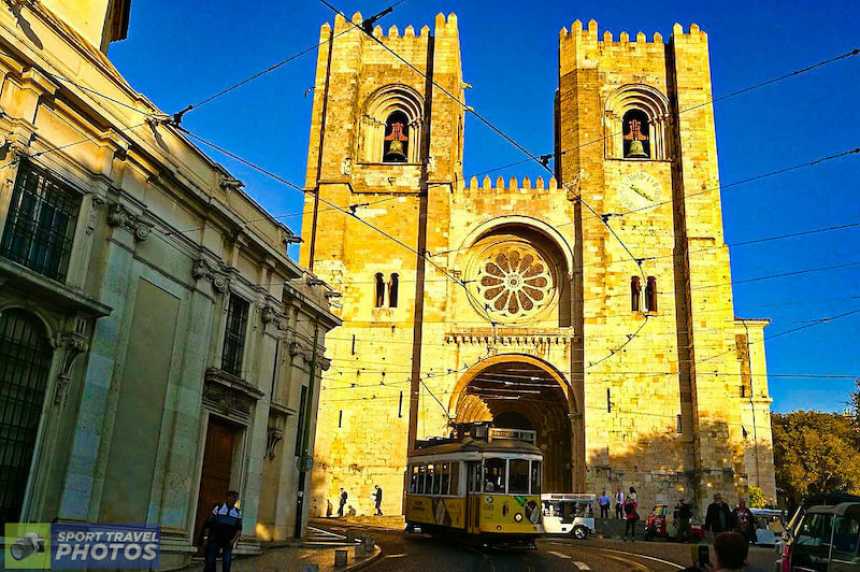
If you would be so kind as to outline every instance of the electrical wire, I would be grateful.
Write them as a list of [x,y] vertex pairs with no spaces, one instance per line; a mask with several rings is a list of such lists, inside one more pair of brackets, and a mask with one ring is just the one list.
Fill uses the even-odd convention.
[[[416,255],[422,257],[434,268],[444,276],[462,287],[470,299],[480,308],[480,303],[474,298],[465,281],[451,274],[448,270],[431,260],[425,253],[421,253],[416,249],[384,230],[360,217],[354,212],[347,210],[324,198],[317,196],[318,200],[332,209],[348,216]],[[281,176],[243,157],[182,127],[176,127],[179,131],[211,148],[276,181],[303,194],[311,192]],[[484,309],[488,322],[492,320]]]

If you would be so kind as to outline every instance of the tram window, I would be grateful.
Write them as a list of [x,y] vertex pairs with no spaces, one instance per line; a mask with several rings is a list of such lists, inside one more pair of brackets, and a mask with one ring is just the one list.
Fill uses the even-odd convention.
[[459,495],[459,480],[461,463],[457,462],[453,462],[450,467],[450,495]]
[[419,467],[418,490],[418,494],[425,494],[427,491],[426,483],[427,484],[427,465],[420,465]]
[[427,474],[425,488],[425,493],[429,495],[433,493],[433,488],[434,480],[437,484],[437,491],[438,489],[438,477],[435,473],[435,468],[434,464],[429,464],[427,467]]
[[542,480],[541,475],[541,461],[531,461],[531,494],[535,495],[540,494],[541,490],[541,484]]
[[444,495],[448,495],[448,489],[450,478],[450,466],[448,463],[444,463],[441,465],[440,478],[440,483],[439,494]]
[[508,494],[528,494],[529,490],[529,461],[525,459],[511,459],[509,462],[509,477]]
[[444,473],[445,465],[438,463],[434,465],[434,473],[432,493],[434,495],[444,494],[440,487],[440,486],[444,479]]
[[489,458],[484,460],[484,491],[489,492],[504,493],[506,485],[506,460],[498,458]]
[[481,492],[481,462],[469,462],[468,467],[468,488],[469,492]]
[[410,468],[411,473],[410,474],[410,493],[416,493],[418,484],[418,467],[415,465],[411,465]]

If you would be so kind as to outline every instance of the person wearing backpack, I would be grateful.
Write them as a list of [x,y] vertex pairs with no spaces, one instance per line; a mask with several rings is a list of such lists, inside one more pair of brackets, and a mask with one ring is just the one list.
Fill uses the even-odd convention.
[[637,510],[638,504],[634,495],[628,495],[625,501],[624,507],[625,519],[625,530],[623,539],[626,541],[629,535],[631,541],[635,539],[635,534],[636,524],[639,520],[639,516]]

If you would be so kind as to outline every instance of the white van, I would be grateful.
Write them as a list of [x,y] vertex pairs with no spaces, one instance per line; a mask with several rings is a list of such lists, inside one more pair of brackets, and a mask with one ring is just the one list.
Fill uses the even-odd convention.
[[594,509],[594,503],[597,495],[589,494],[555,493],[541,494],[543,513],[543,523],[546,534],[571,534],[577,539],[582,540],[595,532]]

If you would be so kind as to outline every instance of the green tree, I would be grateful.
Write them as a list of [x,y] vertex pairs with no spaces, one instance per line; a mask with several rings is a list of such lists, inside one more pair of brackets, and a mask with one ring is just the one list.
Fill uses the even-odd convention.
[[851,400],[851,404],[853,411],[855,427],[855,430],[860,431],[860,377],[855,382],[856,391],[852,393]]
[[761,488],[755,485],[750,485],[748,488],[748,505],[752,508],[764,508],[768,506],[768,500]]
[[799,411],[786,414],[774,414],[773,421],[774,460],[777,487],[783,491],[791,502],[798,503],[805,497],[813,494],[840,491],[860,494],[860,452],[858,448],[858,431],[853,419],[847,415],[810,411]]

